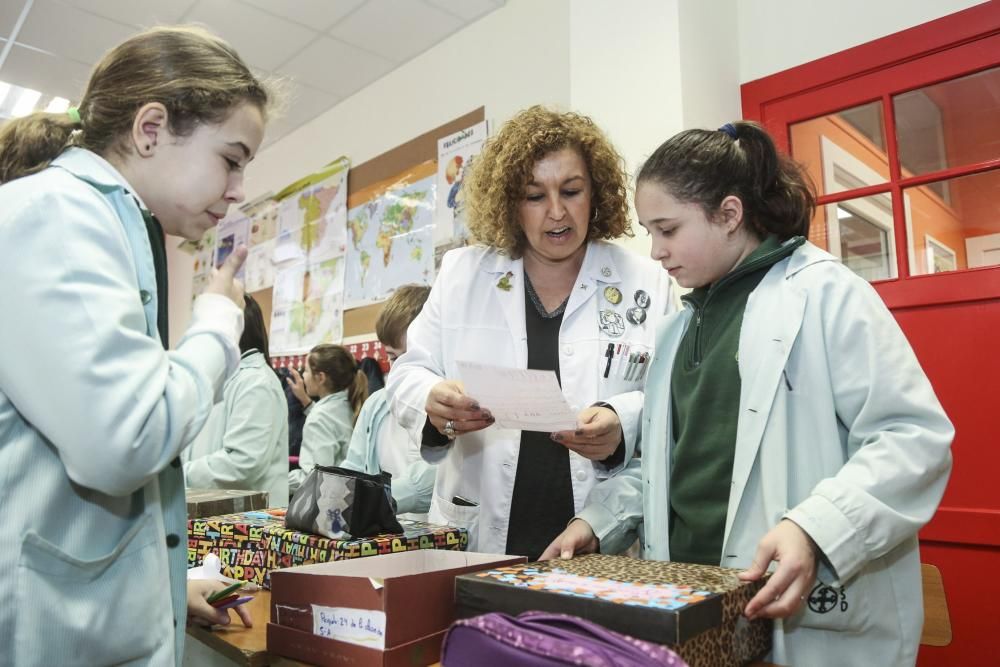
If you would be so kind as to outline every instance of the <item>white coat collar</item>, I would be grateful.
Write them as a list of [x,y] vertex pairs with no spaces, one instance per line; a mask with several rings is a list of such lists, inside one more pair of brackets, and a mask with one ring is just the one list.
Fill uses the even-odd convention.
[[52,162],[52,166],[63,168],[77,177],[90,183],[102,192],[106,192],[119,189],[134,197],[143,211],[148,211],[148,208],[124,177],[111,163],[101,156],[87,149],[76,147],[70,147],[65,150]]
[[[493,261],[485,261],[480,265],[483,271],[490,274],[503,309],[508,326],[517,339],[526,339],[523,286],[524,274],[522,258],[513,259],[509,255],[493,250]],[[622,280],[612,252],[610,243],[603,241],[592,241],[587,243],[585,256],[576,282],[563,316],[564,322],[576,310],[598,292],[600,284],[617,284]]]

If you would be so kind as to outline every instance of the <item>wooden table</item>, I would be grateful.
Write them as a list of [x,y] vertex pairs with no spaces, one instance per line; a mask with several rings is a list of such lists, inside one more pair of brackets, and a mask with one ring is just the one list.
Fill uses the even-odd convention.
[[[269,654],[266,649],[266,632],[270,610],[270,591],[262,590],[254,594],[254,599],[246,604],[251,614],[253,624],[253,628],[245,628],[235,614],[231,614],[233,621],[229,626],[215,626],[211,629],[192,625],[187,627],[188,640],[197,639],[213,650],[235,662],[242,667],[306,667],[306,663]],[[771,663],[755,662],[749,667],[774,667]],[[437,663],[432,667],[440,667]]]
[[253,628],[245,628],[235,613],[231,613],[232,623],[227,626],[215,626],[209,628],[190,624],[187,629],[188,641],[194,638],[220,654],[242,666],[251,667],[280,666],[296,666],[305,664],[286,658],[270,655],[266,650],[266,633],[270,610],[270,591],[262,590],[254,593],[254,599],[245,604],[251,615]]

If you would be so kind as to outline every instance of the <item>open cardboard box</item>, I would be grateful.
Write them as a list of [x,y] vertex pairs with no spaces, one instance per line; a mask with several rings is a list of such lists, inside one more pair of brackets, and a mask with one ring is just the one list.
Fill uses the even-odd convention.
[[420,550],[361,559],[332,562],[276,570],[271,573],[271,608],[267,634],[267,646],[270,653],[320,665],[374,665],[396,667],[431,664],[438,661],[443,635],[455,618],[455,576],[486,569],[524,563],[525,557],[433,550]]

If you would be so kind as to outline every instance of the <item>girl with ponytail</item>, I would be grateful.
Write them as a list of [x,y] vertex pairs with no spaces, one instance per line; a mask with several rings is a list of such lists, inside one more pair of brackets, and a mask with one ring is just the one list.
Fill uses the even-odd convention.
[[[246,248],[236,248],[194,304],[189,328],[168,353],[165,233],[196,241],[243,199],[243,172],[261,145],[271,94],[230,45],[201,28],[161,27],[139,33],[110,50],[95,67],[77,107],[64,114],[38,113],[6,122],[0,132],[0,450],[2,533],[7,536],[0,549],[0,599],[11,601],[0,615],[0,664],[81,665],[116,664],[181,665],[188,613],[210,623],[229,623],[229,614],[211,607],[205,599],[219,582],[186,582],[186,506],[180,454],[201,429],[227,377],[238,368],[244,292],[234,276],[246,255]],[[236,612],[249,624],[246,610]]]
[[[304,426],[298,469],[289,471],[289,493],[293,494],[316,465],[340,466],[346,456],[355,423],[368,394],[367,379],[351,353],[341,345],[322,344],[313,347],[307,358],[306,368],[301,376],[295,371],[290,381],[293,391],[306,406],[307,417]],[[313,403],[309,397],[316,397]]]
[[716,131],[688,130],[663,143],[639,170],[635,201],[640,224],[652,237],[652,255],[689,293],[683,297],[686,309],[667,320],[659,333],[645,388],[641,459],[591,491],[587,506],[544,553],[549,558],[587,551],[620,552],[633,543],[641,526],[643,558],[739,567],[743,581],[759,580],[769,569],[772,575],[743,611],[750,618],[774,618],[773,650],[766,660],[780,664],[837,665],[848,664],[913,665],[923,622],[917,533],[935,512],[949,477],[954,430],[899,326],[872,287],[830,255],[804,240],[815,202],[799,166],[777,152],[772,138],[755,122],[735,122]]

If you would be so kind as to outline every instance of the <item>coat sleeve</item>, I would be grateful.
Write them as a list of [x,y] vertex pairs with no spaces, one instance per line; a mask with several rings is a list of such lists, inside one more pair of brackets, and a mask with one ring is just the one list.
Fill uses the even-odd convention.
[[822,320],[837,417],[847,430],[847,461],[835,476],[822,480],[807,498],[785,515],[811,535],[839,580],[848,580],[870,560],[881,557],[915,534],[932,517],[943,495],[952,464],[950,446],[955,432],[906,338],[876,292],[864,281],[851,275],[823,294]]
[[[433,386],[445,379],[442,345],[442,292],[450,282],[461,278],[454,275],[453,262],[450,253],[445,256],[441,270],[421,311],[407,329],[407,351],[397,359],[388,375],[386,387],[389,399],[390,410],[397,420],[409,433],[420,433],[427,418],[425,410],[428,395]],[[449,446],[434,449],[442,450],[434,453],[441,455]]]
[[202,295],[195,303],[191,325],[174,352],[166,353],[156,339],[149,336],[128,242],[113,209],[94,189],[65,187],[23,197],[4,210],[0,222],[0,296],[0,350],[5,357],[0,367],[0,389],[32,426],[56,448],[70,478],[80,485],[112,496],[126,495],[143,486],[174,459],[199,431],[226,376],[234,370],[239,358],[237,344],[243,325],[242,310],[221,295]]
[[588,523],[600,541],[600,553],[611,554],[624,552],[633,544],[638,535],[639,528],[643,521],[643,503],[641,469],[641,458],[634,458],[618,474],[597,484],[591,491],[586,501],[584,509],[575,517]]
[[[231,396],[227,396],[227,411],[221,446],[209,454],[185,463],[184,470],[188,486],[196,488],[216,488],[253,489],[265,476],[271,465],[272,457],[271,452],[281,427],[281,415],[285,408],[283,395],[280,404],[275,403],[280,397],[255,374],[249,381],[241,382]],[[244,371],[235,377],[240,380]]]

